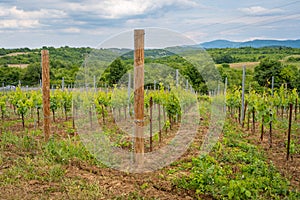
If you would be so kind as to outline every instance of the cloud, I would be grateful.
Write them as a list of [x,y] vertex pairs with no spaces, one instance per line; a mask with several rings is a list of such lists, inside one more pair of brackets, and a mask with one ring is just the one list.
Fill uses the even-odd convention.
[[6,7],[0,6],[0,29],[4,29],[6,28],[13,29],[34,28],[42,26],[43,25],[39,22],[43,19],[59,19],[63,18],[67,16],[67,14],[62,11],[58,10],[47,9],[43,9],[31,11],[26,11],[22,9],[20,9],[15,6],[10,7]]
[[146,15],[146,14],[168,6],[172,6],[178,8],[196,7],[199,4],[194,1],[190,0],[146,0],[142,1],[138,0],[110,0],[98,1],[91,0],[78,3],[68,3],[68,8],[73,11],[87,12],[91,12],[103,18],[112,19],[117,19],[134,16],[141,15]]
[[38,46],[46,43],[58,45],[72,44],[81,45],[93,45],[97,44],[93,40],[99,42],[119,32],[139,27],[160,27],[172,29],[186,34],[189,37],[199,41],[207,41],[213,39],[240,39],[254,37],[261,37],[280,38],[281,36],[295,38],[299,35],[299,3],[288,3],[278,0],[271,2],[264,1],[254,3],[242,1],[229,0],[225,2],[220,0],[212,1],[188,0],[69,0],[46,0],[42,1],[32,0],[0,0],[0,44],[7,46],[19,46],[22,44],[29,46]]
[[11,19],[9,20],[0,20],[0,25],[1,29],[6,29],[23,28],[33,28],[39,26],[40,24],[38,20],[23,20]]
[[238,9],[246,14],[251,15],[263,16],[264,15],[275,15],[283,13],[283,10],[278,8],[269,9],[259,6],[251,6],[253,7],[244,8],[240,8]]
[[0,7],[0,16],[3,17],[11,18],[26,19],[48,18],[57,18],[66,17],[66,13],[64,11],[48,9],[43,9],[31,11],[26,11],[22,9],[18,9],[16,6],[8,7],[10,8],[5,7],[1,6],[3,7]]

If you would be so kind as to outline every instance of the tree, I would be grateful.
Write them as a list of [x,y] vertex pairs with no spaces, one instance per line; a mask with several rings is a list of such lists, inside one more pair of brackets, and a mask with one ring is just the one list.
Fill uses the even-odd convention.
[[18,85],[19,79],[20,81],[24,70],[16,67],[0,67],[0,83],[5,83],[5,85]]
[[218,55],[213,58],[216,63],[218,64],[229,63],[233,63],[235,61],[234,57],[230,56],[232,55],[226,54],[224,55]]
[[281,74],[283,67],[281,63],[279,61],[267,58],[261,60],[260,64],[254,69],[254,77],[262,87],[263,86],[271,87],[271,84],[272,76],[274,76],[274,87],[275,87],[279,88],[283,82],[282,76]]
[[286,84],[287,82],[287,87],[291,89],[296,88],[300,89],[299,88],[299,79],[300,75],[299,71],[297,67],[293,65],[287,65],[283,67],[280,76],[281,74],[282,79]]
[[39,80],[41,80],[42,72],[41,66],[40,63],[34,63],[29,65],[28,65],[22,79],[23,85],[35,85],[39,83]]
[[121,60],[122,59],[118,58],[111,63],[105,71],[104,74],[105,81],[109,83],[108,84],[112,86],[113,84],[117,84],[118,82],[126,72],[127,70],[125,66]]

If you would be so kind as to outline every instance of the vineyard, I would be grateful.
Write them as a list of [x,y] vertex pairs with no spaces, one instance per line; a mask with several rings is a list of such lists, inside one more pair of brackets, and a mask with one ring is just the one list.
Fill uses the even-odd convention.
[[[134,32],[134,51],[130,48],[75,48],[65,47],[59,48],[45,47],[36,50],[22,49],[23,53],[13,50],[3,50],[0,60],[5,66],[0,68],[2,84],[0,95],[0,199],[300,199],[300,118],[299,83],[300,71],[297,64],[298,49],[276,47],[256,49],[249,48],[231,49],[213,49],[208,51],[210,55],[202,49],[189,46],[173,46],[162,49],[145,49],[144,42],[145,31],[137,28]],[[19,69],[9,65],[19,63],[29,64],[25,69]],[[246,70],[245,64],[252,64]]]
[[[132,132],[133,110],[133,92],[121,87],[107,88],[53,89],[50,94],[51,126],[52,134],[49,141],[45,141],[42,129],[42,90],[25,91],[17,87],[15,91],[3,92],[0,96],[1,120],[1,136],[0,179],[4,181],[0,183],[3,199],[18,198],[25,194],[28,199],[35,197],[76,198],[117,198],[136,199],[144,197],[168,199],[197,198],[213,199],[228,198],[277,199],[282,198],[299,199],[299,183],[300,173],[299,97],[296,90],[289,90],[283,85],[277,90],[266,90],[261,93],[251,90],[245,94],[244,110],[242,110],[241,88],[226,90],[226,109],[220,104],[216,107],[223,112],[227,110],[227,116],[221,137],[207,156],[197,156],[210,126],[214,123],[210,119],[214,111],[209,108],[223,96],[223,92],[212,96],[198,95],[185,88],[177,87],[165,88],[162,83],[155,89],[145,90],[144,104],[145,108],[145,132],[150,133],[145,138],[145,152],[154,151],[168,144],[173,138],[183,122],[182,115],[197,106],[198,117],[196,120],[199,125],[195,139],[183,156],[169,166],[159,170],[139,176],[109,169],[92,153],[88,151],[80,139],[80,134],[100,126],[109,139],[108,143],[129,152],[133,150],[132,136],[124,133]],[[99,188],[98,184],[105,186]]]

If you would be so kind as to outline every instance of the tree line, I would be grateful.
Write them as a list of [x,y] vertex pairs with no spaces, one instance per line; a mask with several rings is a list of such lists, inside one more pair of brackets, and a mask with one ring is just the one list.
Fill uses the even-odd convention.
[[[299,58],[293,55],[300,55],[300,49],[287,48],[281,47],[274,47],[258,48],[244,47],[242,48],[210,49],[206,51],[211,56],[215,63],[221,63],[222,65],[218,67],[223,83],[228,77],[228,87],[232,87],[241,84],[241,69],[234,69],[229,67],[228,63],[252,61],[260,61],[259,65],[254,70],[247,70],[247,80],[246,85],[258,90],[262,87],[271,87],[271,78],[274,77],[275,81],[275,88],[279,87],[283,84],[287,84],[287,88],[295,88],[300,89],[300,85],[299,81],[300,75],[299,67],[295,63],[299,62]],[[40,49],[30,49],[26,48],[16,49],[2,49],[0,51],[0,83],[7,85],[18,85],[20,80],[22,85],[26,85],[31,86],[38,85],[41,78],[40,53]],[[88,47],[74,48],[66,46],[61,48],[47,47],[43,47],[43,49],[48,49],[50,53],[50,75],[52,85],[60,85],[63,77],[66,85],[74,83],[82,65],[83,65],[85,58],[94,50]],[[202,72],[199,73],[193,66],[193,64],[188,62],[183,58],[163,50],[151,50],[146,52],[145,63],[156,63],[165,64],[174,69],[178,69],[182,75],[186,78],[196,91],[207,93],[207,88],[201,75],[210,70],[204,67]],[[124,54],[108,64],[107,68],[97,82],[98,85],[106,85],[111,86],[116,83],[127,71],[133,69],[133,56]],[[104,55],[107,57],[115,57],[114,50],[107,50]],[[14,67],[10,67],[9,64],[28,64],[27,68]],[[97,70],[97,65],[101,60],[94,63],[95,67],[94,72],[100,74]],[[18,54],[10,57],[9,54],[23,52],[27,54]],[[286,62],[281,61],[287,57]],[[157,57],[156,55],[162,55]]]

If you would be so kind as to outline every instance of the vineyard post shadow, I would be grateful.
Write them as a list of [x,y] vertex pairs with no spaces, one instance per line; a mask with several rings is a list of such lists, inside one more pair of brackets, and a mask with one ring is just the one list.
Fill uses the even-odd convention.
[[141,29],[136,29],[138,30],[134,30],[134,117],[135,127],[134,131],[135,135],[135,161],[138,166],[142,166],[144,161],[144,139],[143,135],[144,129],[144,77],[144,36],[145,32]]
[[48,50],[43,50],[41,51],[42,61],[42,81],[43,101],[43,105],[44,127],[44,132],[45,140],[47,141],[49,140],[50,132],[50,78],[49,59],[49,54]]

